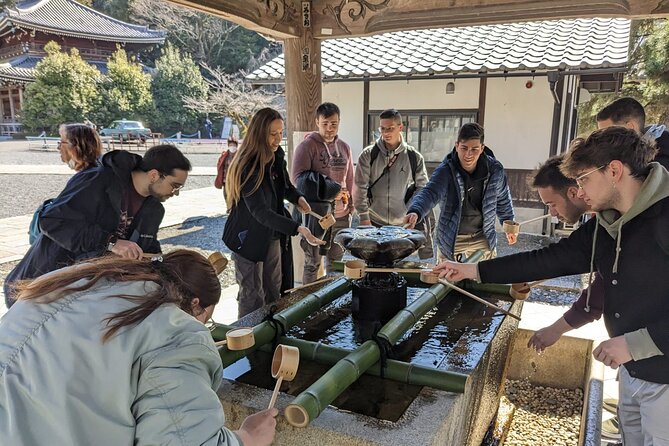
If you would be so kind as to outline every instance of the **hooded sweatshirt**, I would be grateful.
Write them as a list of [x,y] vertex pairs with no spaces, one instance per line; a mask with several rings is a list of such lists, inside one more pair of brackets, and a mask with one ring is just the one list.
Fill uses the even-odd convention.
[[354,172],[350,146],[336,136],[333,142],[327,143],[317,131],[308,134],[305,138],[296,148],[293,155],[291,174],[291,180],[293,184],[297,184],[297,179],[300,174],[306,171],[314,171],[324,175],[338,183],[342,186],[342,190],[348,193],[345,199],[341,197],[335,201],[335,217],[339,218],[348,215],[353,212],[353,202],[350,198],[354,183]]
[[[406,191],[413,183],[411,164],[407,150],[413,150],[417,156],[417,163],[415,177],[415,195],[429,182],[423,156],[403,140],[395,150],[388,150],[380,137],[376,144],[379,148],[379,154],[370,167],[371,153],[374,145],[367,146],[361,154],[356,167],[354,203],[362,221],[368,220],[379,225],[402,225],[404,217],[407,212],[407,206],[404,201]],[[368,185],[379,179],[372,189],[373,198],[371,204],[367,197]],[[387,173],[381,177],[384,169],[395,155],[398,156]]]
[[666,322],[669,309],[666,304],[669,281],[666,272],[669,267],[669,232],[665,229],[669,216],[669,172],[657,163],[651,163],[651,171],[642,184],[631,208],[622,215],[612,210],[599,212],[596,219],[591,220],[564,239],[545,248],[478,263],[481,281],[496,283],[521,282],[582,273],[597,270],[602,277],[605,298],[604,319],[610,337],[624,336],[633,361],[624,364],[631,376],[651,382],[669,384],[669,327]]

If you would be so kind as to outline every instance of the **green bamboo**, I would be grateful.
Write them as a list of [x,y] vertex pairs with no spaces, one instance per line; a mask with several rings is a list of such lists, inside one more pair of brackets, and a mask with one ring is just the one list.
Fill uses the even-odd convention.
[[[326,285],[319,290],[309,294],[295,304],[274,315],[274,319],[282,323],[283,327],[287,330],[302,321],[322,307],[330,303],[351,289],[350,281],[343,276]],[[228,350],[225,345],[218,349],[224,367],[228,366],[265,344],[272,342],[276,335],[276,330],[270,322],[265,321],[253,327],[253,331],[255,339],[255,345],[249,349],[238,351]],[[212,332],[212,337],[216,341],[225,339],[225,334],[228,330],[225,326],[217,325]]]
[[[371,339],[363,344],[338,362],[307,389],[298,395],[286,409],[285,414],[290,424],[299,427],[305,427],[314,419],[346,389],[374,364],[380,360],[381,356],[379,345]],[[381,328],[377,336],[385,340],[392,346],[421,318],[441,301],[452,289],[441,284],[435,284],[423,293],[409,306],[400,312]],[[477,261],[483,254],[478,250],[466,261]]]
[[[286,408],[286,417],[291,424],[302,428],[312,421],[345,390],[373,365],[379,361],[381,357],[379,346],[375,341],[369,340],[337,362],[334,366],[303,392]],[[378,336],[384,338],[393,346],[402,335],[422,317],[433,308],[450,292],[450,288],[440,284],[436,284],[422,294],[408,307],[399,313],[379,331]]]
[[[437,389],[457,393],[463,393],[465,388],[468,375],[455,372],[441,370],[430,367],[422,366],[395,360],[387,360],[387,365],[384,371],[384,377],[396,381],[414,385],[427,386]],[[315,342],[281,336],[278,343],[296,347],[300,350],[300,358],[309,360],[328,365],[333,365],[348,355],[352,351]],[[381,362],[377,362],[364,373],[376,376],[381,376]],[[271,354],[271,348],[267,344],[260,349]]]
[[479,291],[506,296],[510,296],[510,291],[511,285],[507,284],[481,283],[475,282],[476,281],[466,280],[464,286],[464,288],[468,290]]

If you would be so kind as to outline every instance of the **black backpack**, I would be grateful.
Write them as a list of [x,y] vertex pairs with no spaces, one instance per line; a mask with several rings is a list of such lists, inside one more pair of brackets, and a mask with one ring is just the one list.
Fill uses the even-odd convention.
[[[416,173],[418,162],[417,154],[415,150],[407,147],[407,154],[409,158],[412,174],[412,178],[413,182],[411,186],[410,185],[405,193],[404,202],[407,204],[415,192],[416,188]],[[373,182],[369,186],[367,190],[367,196],[369,204],[371,204],[373,199],[372,189],[377,182],[389,171],[389,168],[386,166],[380,176]],[[376,143],[371,150],[370,159],[370,170],[374,162],[378,157],[380,153],[380,149]]]

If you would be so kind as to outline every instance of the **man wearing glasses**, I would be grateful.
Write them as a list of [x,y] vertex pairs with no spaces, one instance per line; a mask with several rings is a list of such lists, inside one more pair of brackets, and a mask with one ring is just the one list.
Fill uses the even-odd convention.
[[10,272],[5,282],[5,295],[8,306],[12,304],[11,283],[15,281],[34,278],[84,259],[111,253],[130,259],[140,259],[144,253],[158,253],[161,249],[157,233],[164,214],[164,208],[161,203],[180,192],[186,181],[192,164],[174,145],[158,145],[148,150],[143,157],[124,151],[118,150],[107,153],[101,158],[101,165],[79,173],[40,216],[41,234],[18,265]]
[[[408,203],[413,195],[427,184],[428,178],[423,156],[413,147],[406,143],[403,137],[404,127],[400,113],[394,109],[387,109],[380,114],[379,140],[363,150],[358,160],[355,176],[354,205],[360,217],[360,224],[377,226],[390,225],[402,226]],[[427,240],[426,246],[419,251],[420,258],[428,258],[432,256],[432,245],[431,228],[427,225],[419,230],[424,230]]]
[[669,237],[666,223],[669,219],[669,173],[659,163],[651,162],[658,151],[633,130],[620,127],[610,127],[593,133],[587,139],[574,139],[561,168],[565,175],[576,180],[580,196],[596,213],[596,217],[580,227],[567,238],[545,248],[473,264],[443,263],[434,268],[449,280],[478,279],[484,282],[523,282],[588,272],[601,274],[604,291],[603,316],[610,339],[601,343],[592,353],[596,359],[613,368],[619,368],[619,400],[618,409],[623,445],[669,445],[669,426],[666,421],[669,416],[669,312]]

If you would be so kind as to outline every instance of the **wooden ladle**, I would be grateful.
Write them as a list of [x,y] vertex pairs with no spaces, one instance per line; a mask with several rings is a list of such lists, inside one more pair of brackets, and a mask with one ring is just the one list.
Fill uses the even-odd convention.
[[277,379],[277,380],[268,408],[269,410],[274,406],[283,380],[289,381],[293,380],[297,372],[299,364],[299,349],[296,347],[279,344],[276,348],[272,359],[271,370],[272,377]]
[[520,222],[516,222],[512,220],[505,220],[503,223],[503,229],[505,233],[510,234],[518,234],[520,230],[520,226],[528,223],[536,221],[545,219],[551,217],[551,214],[547,214]]
[[441,278],[436,274],[429,272],[421,273],[420,280],[425,283],[433,284],[440,283],[453,289],[463,294],[468,297],[473,299],[487,306],[503,313],[520,321],[521,319],[520,317],[489,302],[457,286],[446,280]]
[[251,327],[243,327],[230,330],[226,333],[226,339],[221,341],[215,342],[216,347],[220,346],[227,345],[228,350],[238,351],[239,350],[245,350],[255,345],[255,340],[253,330]]
[[417,273],[431,272],[431,269],[421,268],[415,268],[411,269],[407,268],[368,268],[363,260],[350,260],[345,263],[344,268],[344,275],[350,279],[360,279],[368,272],[394,272]]
[[307,213],[317,218],[318,218],[318,222],[322,229],[326,230],[333,226],[336,222],[336,219],[332,213],[328,213],[327,215],[323,216],[313,211],[310,211]]
[[525,300],[530,294],[532,286],[533,287],[550,279],[544,279],[533,282],[527,283],[528,282],[518,283],[512,284],[509,290],[509,295],[513,298],[517,300]]

